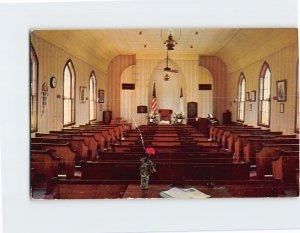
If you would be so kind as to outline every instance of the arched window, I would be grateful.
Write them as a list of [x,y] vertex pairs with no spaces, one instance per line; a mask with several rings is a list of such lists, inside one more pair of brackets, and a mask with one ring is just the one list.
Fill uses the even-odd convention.
[[265,62],[262,67],[259,78],[259,99],[258,108],[259,106],[258,113],[258,123],[259,125],[269,127],[270,125],[271,102],[271,72],[268,64]]
[[245,94],[246,88],[245,90],[246,82],[245,77],[243,73],[242,72],[239,79],[238,88],[238,101],[237,105],[238,109],[237,111],[238,113],[238,121],[242,121],[243,122],[245,118]]
[[93,70],[90,76],[89,85],[89,109],[90,109],[89,114],[89,118],[92,122],[92,120],[96,120],[96,102],[97,104],[96,97],[96,77],[94,72]]
[[36,132],[38,129],[38,61],[37,56],[32,45],[31,44],[30,53],[30,96],[31,124],[31,132]]
[[299,85],[298,87],[299,83],[299,75],[298,71],[299,67],[299,60],[297,64],[296,77],[296,102],[295,100],[296,108],[296,114],[295,118],[296,116],[295,123],[295,132],[299,133]]
[[63,90],[63,110],[64,114],[63,115],[63,122],[64,126],[75,124],[75,76],[75,72],[73,64],[71,60],[69,60],[66,64],[64,70],[64,76],[63,81],[64,79]]

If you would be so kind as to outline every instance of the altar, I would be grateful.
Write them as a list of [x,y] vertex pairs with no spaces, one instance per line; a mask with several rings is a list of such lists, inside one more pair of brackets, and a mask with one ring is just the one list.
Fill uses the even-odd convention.
[[167,121],[171,123],[171,114],[174,112],[170,109],[159,109],[158,111],[160,115],[160,121],[164,121],[163,122]]

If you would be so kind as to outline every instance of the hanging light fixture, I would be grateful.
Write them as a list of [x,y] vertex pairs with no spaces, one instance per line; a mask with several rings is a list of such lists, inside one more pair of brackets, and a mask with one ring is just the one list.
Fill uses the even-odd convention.
[[[167,48],[167,50],[174,50],[175,45],[177,45],[179,40],[180,40],[181,36],[181,30],[180,28],[178,32],[177,30],[175,34],[175,30],[171,29],[168,30],[166,35],[168,36],[167,39],[168,40],[164,40],[163,41]],[[163,39],[163,30],[161,30],[161,38]]]
[[167,81],[172,77],[167,73],[164,75],[164,80]]
[[169,34],[168,39],[164,42],[165,46],[166,44],[167,50],[174,50],[175,45],[177,45],[177,40],[176,42],[173,38],[173,35],[171,34]]

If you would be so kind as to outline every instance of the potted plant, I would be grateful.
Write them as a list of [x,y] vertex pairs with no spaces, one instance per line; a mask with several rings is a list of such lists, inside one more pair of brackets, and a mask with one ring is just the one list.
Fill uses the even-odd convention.
[[182,121],[185,117],[184,118],[184,113],[182,112],[177,112],[179,113],[174,113],[175,117],[174,115],[175,121],[177,123],[182,123]]
[[144,190],[148,189],[149,185],[149,179],[150,175],[156,172],[156,165],[150,158],[151,155],[155,155],[155,151],[154,148],[150,147],[146,149],[146,151],[147,157],[145,157],[141,158],[140,174],[141,176],[141,189]]
[[150,123],[152,123],[156,120],[157,114],[156,114],[152,112],[151,112],[147,114],[146,119],[149,120]]

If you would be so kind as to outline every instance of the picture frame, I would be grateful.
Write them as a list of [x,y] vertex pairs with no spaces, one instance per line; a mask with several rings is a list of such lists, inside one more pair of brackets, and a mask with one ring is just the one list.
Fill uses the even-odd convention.
[[104,100],[105,94],[104,90],[99,89],[98,92],[98,103],[104,103]]
[[280,103],[279,113],[280,111],[280,113],[284,113],[284,103]]
[[256,100],[256,90],[254,90],[250,92],[250,101],[255,102]]
[[79,94],[80,92],[79,98],[80,96],[80,101],[81,103],[85,103],[87,98],[86,99],[87,88],[84,86],[80,86],[80,90]]
[[245,99],[246,101],[250,101],[250,92],[246,92]]
[[280,80],[276,82],[277,99],[277,102],[286,102],[287,100],[287,81],[285,78],[284,80]]
[[147,113],[148,109],[147,111],[147,106],[144,106],[140,105],[142,106],[137,106],[137,113]]

